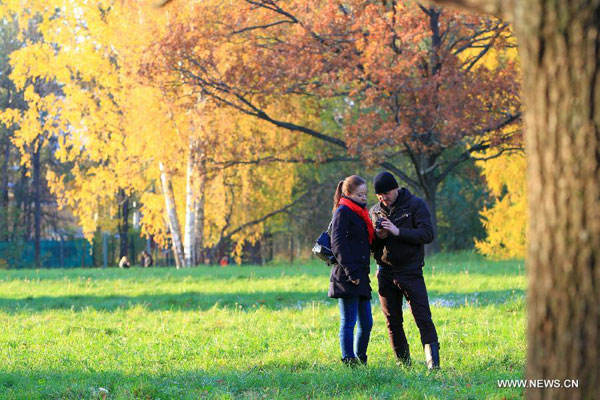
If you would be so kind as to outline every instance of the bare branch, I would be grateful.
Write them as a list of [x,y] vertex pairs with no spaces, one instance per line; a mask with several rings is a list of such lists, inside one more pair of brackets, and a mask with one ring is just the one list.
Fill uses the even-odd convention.
[[259,29],[264,29],[286,23],[293,24],[297,22],[285,20],[281,20],[276,22],[264,25],[247,27],[242,29],[231,32],[232,35],[240,34],[246,32]]
[[484,157],[476,157],[470,156],[471,160],[480,161],[486,161],[497,158],[506,153],[514,153],[523,152],[525,148],[521,147],[507,147],[509,148],[504,148],[498,151],[497,153],[490,156]]
[[298,19],[288,12],[287,12],[277,5],[276,2],[272,1],[260,1],[246,0],[247,3],[254,5],[258,7],[265,8],[285,16],[287,17],[295,23],[299,23]]
[[442,6],[449,6],[463,9],[483,14],[490,14],[511,21],[513,18],[516,0],[431,0],[431,2]]
[[[248,115],[254,116],[269,122],[276,126],[287,129],[292,131],[301,132],[345,149],[347,149],[347,144],[342,140],[322,133],[307,127],[288,122],[275,119],[270,116],[263,110],[254,104],[249,100],[244,95],[234,91],[228,86],[222,83],[217,83],[209,82],[196,74],[194,74],[190,71],[179,68],[179,72],[184,72],[197,81],[202,90],[203,94],[210,96],[218,102],[232,107]],[[237,99],[242,105],[236,103],[207,89],[207,87],[211,88],[224,94],[230,95]]]
[[391,163],[386,161],[377,164],[387,170],[391,171],[403,181],[414,189],[419,190],[420,186],[418,182],[411,178],[401,170]]
[[270,156],[249,160],[237,160],[217,161],[213,159],[207,159],[208,162],[223,168],[227,168],[239,165],[262,165],[274,163],[284,163],[313,164],[320,163],[322,164],[336,162],[360,162],[359,158],[344,156],[338,156],[326,158],[322,160],[311,158],[293,158],[287,159]]
[[291,203],[290,203],[283,207],[279,209],[266,214],[263,216],[254,220],[245,223],[228,233],[223,237],[224,240],[231,238],[235,234],[250,226],[252,226],[261,223],[274,216],[281,213],[285,212],[292,207],[304,199],[308,194],[308,192],[306,192]]

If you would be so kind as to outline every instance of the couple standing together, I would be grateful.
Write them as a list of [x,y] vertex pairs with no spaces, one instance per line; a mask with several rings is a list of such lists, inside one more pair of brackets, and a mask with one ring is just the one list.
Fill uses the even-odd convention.
[[[337,261],[331,271],[328,296],[339,299],[340,319],[340,343],[343,362],[347,364],[367,363],[367,349],[372,326],[370,272],[370,256],[372,252],[377,263],[378,294],[385,317],[391,344],[399,363],[410,365],[409,347],[403,327],[402,303],[405,296],[419,329],[428,369],[439,368],[439,347],[437,333],[432,319],[422,270],[424,263],[424,245],[433,241],[434,236],[430,213],[426,204],[421,198],[413,195],[405,188],[400,188],[394,176],[388,172],[381,172],[374,179],[374,188],[378,201],[368,212],[366,207],[367,195],[367,182],[359,176],[352,175],[339,182],[334,197],[331,227],[331,249]],[[356,336],[353,331],[358,321]]]

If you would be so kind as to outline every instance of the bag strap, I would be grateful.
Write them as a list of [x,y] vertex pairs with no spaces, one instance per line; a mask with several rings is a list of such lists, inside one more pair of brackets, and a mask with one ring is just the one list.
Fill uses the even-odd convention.
[[335,215],[339,210],[342,206],[339,206],[336,210],[332,216],[331,220],[330,221],[326,231],[331,238],[331,234],[333,219]]

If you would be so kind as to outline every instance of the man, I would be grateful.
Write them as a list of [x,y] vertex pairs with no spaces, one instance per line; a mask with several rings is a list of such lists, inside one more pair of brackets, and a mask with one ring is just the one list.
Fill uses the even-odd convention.
[[396,356],[400,363],[410,365],[410,356],[409,347],[403,327],[402,301],[406,298],[420,332],[421,341],[424,348],[428,369],[439,368],[439,346],[437,334],[431,315],[422,269],[424,265],[424,245],[433,242],[434,236],[430,213],[426,204],[421,198],[413,195],[404,187],[399,189],[398,183],[390,172],[381,172],[374,178],[374,188],[379,202],[370,209],[370,216],[376,228],[376,233],[373,245],[374,256],[378,266],[379,299],[386,319],[389,337]]

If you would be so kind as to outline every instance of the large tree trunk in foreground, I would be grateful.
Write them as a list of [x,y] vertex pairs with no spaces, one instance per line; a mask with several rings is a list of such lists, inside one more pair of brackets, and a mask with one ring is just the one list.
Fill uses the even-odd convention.
[[159,167],[161,174],[161,178],[162,188],[165,200],[166,210],[172,241],[172,245],[176,264],[176,268],[182,268],[185,264],[184,253],[180,227],[177,214],[174,197],[172,184],[165,168],[162,162],[160,162]]
[[524,68],[524,94],[527,107],[526,122],[527,129],[526,144],[529,154],[528,191],[531,220],[527,264],[529,276],[528,301],[528,348],[527,379],[578,379],[580,389],[543,390],[528,389],[528,397],[532,399],[551,398],[597,398],[600,391],[600,133],[600,25],[599,2],[567,1],[548,2],[530,0],[521,5],[522,20],[516,22]]
[[600,1],[566,0],[547,1],[541,0],[508,1],[492,0],[445,0],[437,3],[452,3],[496,14],[512,20],[519,43],[524,75],[523,91],[526,108],[526,145],[528,153],[528,190],[530,221],[527,262],[528,276],[528,330],[527,379],[577,379],[579,388],[575,389],[549,389],[527,388],[528,399],[596,399],[600,390],[600,35]]

